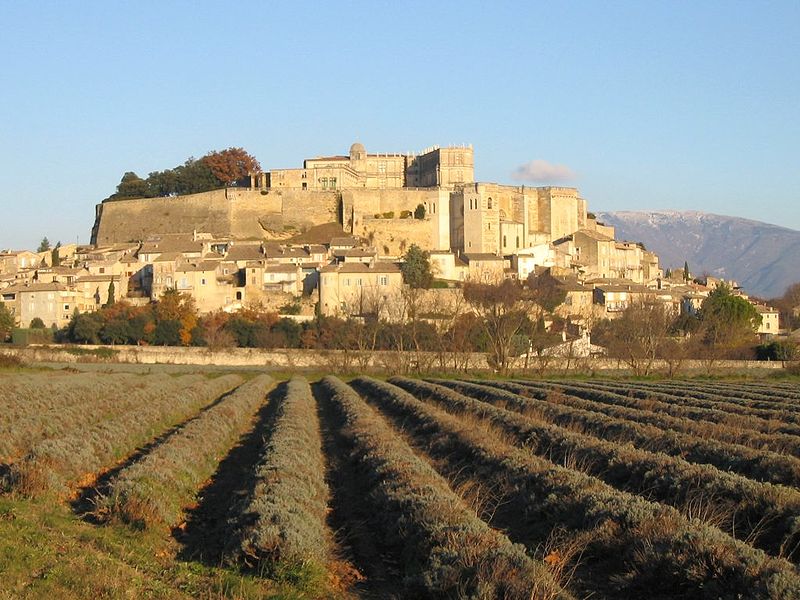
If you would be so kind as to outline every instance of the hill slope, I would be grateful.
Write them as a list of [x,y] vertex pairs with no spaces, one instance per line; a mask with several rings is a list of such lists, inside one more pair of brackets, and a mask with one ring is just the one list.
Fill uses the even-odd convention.
[[694,211],[662,211],[644,212],[622,211],[596,214],[599,220],[616,228],[617,238],[640,241],[660,256],[662,267],[682,267],[687,260],[693,274],[705,273],[738,281],[748,293],[768,298],[782,295],[788,285],[800,280],[800,231],[751,220]]

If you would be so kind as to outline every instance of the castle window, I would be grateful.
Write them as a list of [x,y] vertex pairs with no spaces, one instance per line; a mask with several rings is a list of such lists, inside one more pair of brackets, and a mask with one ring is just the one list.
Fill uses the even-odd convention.
[[492,208],[492,199],[490,198],[488,198],[488,203],[487,207],[490,211]]
[[335,178],[330,178],[329,183],[329,187],[332,189],[336,189],[337,179],[337,178],[333,177]]
[[503,235],[503,247],[505,248],[507,246],[507,242],[506,235]]
[[201,285],[206,285],[206,280],[205,278],[201,278]]
[[519,248],[520,246],[519,236],[516,236],[516,248]]

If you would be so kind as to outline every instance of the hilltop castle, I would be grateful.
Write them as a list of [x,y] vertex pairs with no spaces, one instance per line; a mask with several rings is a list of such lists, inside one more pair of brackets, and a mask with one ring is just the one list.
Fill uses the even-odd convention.
[[274,239],[324,223],[338,222],[345,231],[366,240],[381,256],[400,256],[412,243],[430,251],[451,252],[455,255],[490,255],[510,257],[531,254],[532,248],[539,248],[537,256],[544,254],[552,265],[583,268],[585,274],[607,277],[624,277],[643,283],[657,276],[658,258],[636,245],[615,243],[613,229],[597,223],[577,189],[568,187],[533,187],[474,182],[474,149],[470,146],[432,147],[418,154],[369,153],[361,143],[353,143],[348,154],[304,159],[302,168],[277,169],[251,175],[249,187],[235,187],[182,197],[106,201],[99,205],[91,242],[101,244],[142,240],[153,234],[207,232],[220,237]]

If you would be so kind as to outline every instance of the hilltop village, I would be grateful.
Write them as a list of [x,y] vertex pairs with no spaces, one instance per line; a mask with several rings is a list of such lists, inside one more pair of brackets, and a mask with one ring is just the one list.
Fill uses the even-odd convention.
[[[368,153],[361,143],[353,143],[348,154],[305,159],[302,167],[251,173],[243,183],[204,193],[173,197],[106,200],[98,206],[89,246],[64,245],[56,251],[5,251],[0,254],[0,299],[24,328],[37,318],[48,327],[64,328],[76,313],[91,312],[122,299],[135,306],[157,301],[168,289],[191,295],[200,314],[220,311],[231,313],[255,305],[301,320],[320,315],[347,318],[372,314],[390,321],[404,321],[402,261],[415,246],[427,253],[434,281],[426,293],[431,315],[460,306],[459,291],[465,282],[497,283],[507,279],[528,282],[546,274],[565,293],[554,313],[569,324],[570,335],[581,336],[597,319],[615,318],[631,303],[642,300],[662,302],[672,315],[695,312],[717,281],[693,281],[686,273],[666,278],[656,255],[634,241],[615,240],[615,230],[597,221],[577,189],[569,187],[534,187],[475,182],[472,146],[432,147],[418,154]],[[758,332],[769,335],[778,331],[778,311],[758,305],[763,320]]]

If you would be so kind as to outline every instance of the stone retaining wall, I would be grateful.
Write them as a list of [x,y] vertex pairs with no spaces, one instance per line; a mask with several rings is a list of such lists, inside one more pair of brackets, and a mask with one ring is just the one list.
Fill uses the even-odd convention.
[[[442,371],[466,372],[491,371],[487,355],[479,353],[423,353],[382,351],[368,352],[330,350],[324,351],[290,349],[276,350],[233,348],[214,351],[205,348],[183,347],[124,346],[54,346],[0,347],[0,353],[15,355],[27,362],[97,362],[147,364],[210,365],[230,367],[244,366],[274,369],[312,369],[339,372],[379,371],[388,373]],[[633,373],[632,367],[620,359],[600,358],[551,358],[540,362],[532,359],[524,370],[530,374],[563,371],[579,373]],[[799,364],[776,361],[708,360],[686,360],[677,365],[673,364],[673,373],[688,374],[763,373],[776,371]],[[650,373],[668,373],[671,367],[666,361],[658,360],[653,363]],[[524,366],[521,362],[512,366],[518,373]]]

